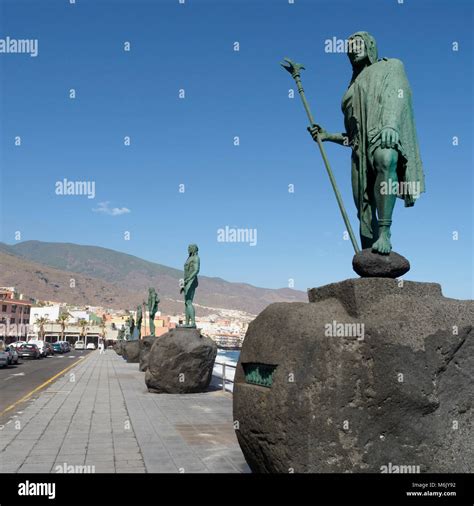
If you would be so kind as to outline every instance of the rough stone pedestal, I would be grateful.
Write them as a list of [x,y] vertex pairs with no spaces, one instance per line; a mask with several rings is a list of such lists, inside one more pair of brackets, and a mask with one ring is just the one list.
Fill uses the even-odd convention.
[[354,271],[361,277],[374,277],[397,278],[402,276],[410,270],[410,263],[406,258],[393,251],[386,255],[375,253],[370,249],[364,249],[354,255],[352,263]]
[[139,363],[140,344],[140,340],[131,340],[124,343],[122,355],[128,363]]
[[139,367],[139,371],[145,372],[148,368],[149,353],[150,353],[152,345],[153,345],[157,338],[158,337],[152,336],[145,336],[140,340]]
[[176,328],[159,337],[152,346],[149,355],[149,365],[145,375],[145,382],[150,392],[159,393],[192,393],[206,391],[210,383],[215,359],[217,352],[217,346],[211,339],[201,336],[199,330],[190,328]]
[[396,469],[411,472],[474,472],[474,302],[444,298],[439,285],[380,278],[352,279],[309,290],[310,303],[278,303],[268,306],[249,326],[235,376],[233,418],[240,424],[236,434],[247,461],[254,472],[369,472],[378,473]]
[[114,345],[114,349],[117,354],[121,356],[122,354],[122,340],[117,340]]

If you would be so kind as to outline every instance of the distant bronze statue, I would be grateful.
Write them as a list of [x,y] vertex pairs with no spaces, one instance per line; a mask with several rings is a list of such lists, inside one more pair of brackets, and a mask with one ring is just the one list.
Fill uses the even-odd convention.
[[195,243],[188,246],[188,253],[189,255],[184,266],[184,277],[183,284],[180,290],[181,293],[184,293],[185,309],[185,325],[191,327],[196,327],[195,320],[195,310],[193,305],[193,301],[196,289],[198,285],[198,275],[200,268],[200,260],[198,254],[198,247]]
[[124,339],[126,340],[130,340],[131,338],[131,323],[129,318],[128,318],[125,323],[124,330]]
[[129,318],[129,322],[130,334],[132,340],[134,337],[135,321],[132,314],[131,316],[130,314]]
[[141,330],[143,315],[142,309],[142,305],[138,305],[137,307],[136,316],[136,326],[138,335],[138,339],[142,338],[141,337]]
[[156,314],[158,310],[158,305],[160,301],[157,293],[154,288],[149,288],[149,293],[147,307],[148,307],[149,315],[150,336],[155,336],[155,328],[154,319]]

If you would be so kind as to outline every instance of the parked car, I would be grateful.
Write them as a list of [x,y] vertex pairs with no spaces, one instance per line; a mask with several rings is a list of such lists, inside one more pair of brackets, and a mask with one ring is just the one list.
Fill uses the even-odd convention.
[[54,352],[53,348],[52,343],[46,342],[45,345],[47,353],[47,355],[53,355],[54,353]]
[[74,349],[77,350],[83,350],[85,349],[85,345],[84,341],[80,340],[78,340],[74,345]]
[[92,343],[88,343],[86,349],[90,350],[94,350],[96,349],[96,345],[95,344],[91,342]]
[[3,351],[0,350],[0,367],[7,367],[8,365],[8,361],[9,357],[7,352]]
[[64,350],[64,352],[69,352],[71,348],[69,342],[65,341],[57,341],[63,346]]
[[9,354],[5,349],[5,345],[3,341],[0,341],[0,367],[7,367],[9,362]]
[[0,350],[6,355],[7,359],[7,365],[10,365],[12,360],[12,351],[11,351],[9,346],[5,344],[5,342],[4,341],[0,341]]
[[31,339],[33,340],[28,341],[28,343],[35,344],[38,348],[42,357],[46,357],[48,353],[47,354],[47,349],[45,341],[41,340]]
[[26,341],[17,341],[10,343],[9,346],[16,348],[20,347],[21,345],[26,344]]
[[65,351],[65,349],[61,342],[57,341],[57,342],[52,343],[52,345],[54,353],[64,353]]
[[18,361],[19,357],[15,347],[9,346],[6,347],[5,350],[9,355],[9,364],[18,364]]
[[41,354],[39,349],[37,345],[32,343],[26,343],[22,345],[17,349],[17,352],[20,358],[28,358],[37,359],[41,358]]

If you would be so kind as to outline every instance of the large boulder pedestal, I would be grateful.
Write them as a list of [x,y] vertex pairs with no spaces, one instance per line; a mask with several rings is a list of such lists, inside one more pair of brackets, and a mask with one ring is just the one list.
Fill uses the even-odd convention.
[[123,345],[122,352],[122,357],[126,359],[127,363],[139,363],[140,344],[140,340],[132,340],[130,341],[125,341]]
[[157,337],[153,336],[144,336],[140,341],[139,364],[139,370],[144,372],[148,369],[149,359],[149,355],[151,348],[155,341],[156,341]]
[[236,372],[233,398],[237,437],[248,464],[254,472],[310,472],[321,473],[344,472],[474,472],[474,302],[444,298],[440,285],[381,278],[348,279],[308,291],[310,303],[275,303],[266,308],[249,326]]
[[202,336],[196,328],[176,327],[158,338],[152,346],[148,358],[149,364],[145,376],[145,382],[150,392],[159,393],[194,393],[206,391],[210,383],[215,359],[217,352],[217,346],[211,339]]
[[114,345],[114,349],[117,354],[121,356],[122,354],[122,346],[123,342],[122,340],[118,340]]

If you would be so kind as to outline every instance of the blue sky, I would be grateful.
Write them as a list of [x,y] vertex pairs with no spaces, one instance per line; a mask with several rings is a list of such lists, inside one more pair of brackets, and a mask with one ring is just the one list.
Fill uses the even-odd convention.
[[[291,278],[299,290],[356,276],[351,267],[353,252],[350,242],[342,239],[345,228],[320,157],[306,130],[306,117],[298,97],[287,98],[294,81],[278,64],[285,55],[307,65],[302,80],[316,120],[331,132],[344,130],[340,102],[352,74],[347,55],[324,52],[326,38],[343,39],[357,30],[368,30],[377,40],[380,55],[402,59],[413,90],[415,118],[428,189],[413,208],[404,208],[400,199],[396,205],[392,235],[394,249],[408,258],[413,266],[406,279],[441,283],[446,296],[471,299],[473,286],[472,131],[473,98],[472,79],[472,1],[441,0],[394,0],[324,1],[296,0],[292,6],[285,0],[187,0],[183,6],[176,0],[77,0],[74,6],[67,0],[0,0],[0,37],[39,39],[39,55],[0,54],[0,90],[2,242],[15,243],[15,231],[21,231],[21,239],[79,243],[108,247],[181,269],[189,242],[200,246],[201,274],[268,287],[285,287]],[[326,143],[327,152],[355,231],[358,227],[350,185],[350,149]],[[258,245],[217,242],[217,229],[224,227],[257,228]],[[63,180],[95,182],[96,197],[55,195],[55,183]],[[92,210],[101,208],[130,210],[114,215]],[[131,146],[123,146],[124,136],[131,136]],[[76,89],[76,99],[69,99],[69,89]],[[15,136],[21,136],[22,146],[14,146]],[[459,146],[452,146],[452,136],[459,136]],[[185,89],[186,99],[179,99],[179,89]],[[459,51],[452,51],[452,42],[459,42]],[[123,50],[126,40],[131,44],[129,53]],[[288,193],[288,184],[294,184],[295,193]],[[240,146],[234,146],[234,136],[240,137]],[[233,51],[236,40],[241,50]]]

